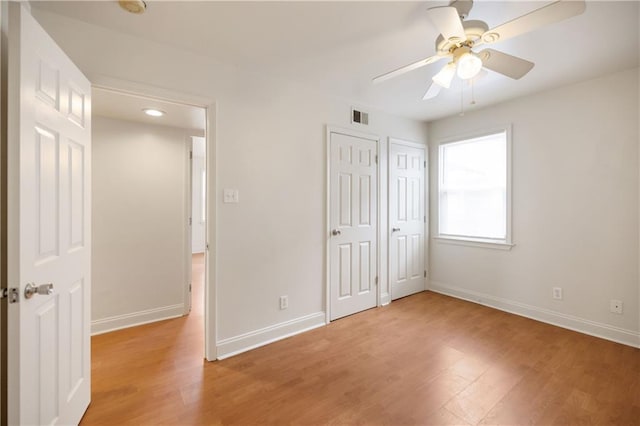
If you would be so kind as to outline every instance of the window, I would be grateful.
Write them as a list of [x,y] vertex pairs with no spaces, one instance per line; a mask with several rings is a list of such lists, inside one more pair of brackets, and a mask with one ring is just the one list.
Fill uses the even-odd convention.
[[439,238],[511,246],[510,227],[510,134],[509,129],[504,128],[491,133],[441,144],[439,148],[439,178],[438,185],[439,201]]

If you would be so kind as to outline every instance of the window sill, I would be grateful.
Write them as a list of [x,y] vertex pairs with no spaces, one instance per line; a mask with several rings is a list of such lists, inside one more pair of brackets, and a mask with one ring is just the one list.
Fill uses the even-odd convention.
[[497,242],[492,240],[478,239],[464,238],[460,238],[445,236],[439,236],[437,237],[433,237],[433,239],[440,243],[468,246],[473,247],[477,247],[501,250],[511,250],[514,244],[503,242]]

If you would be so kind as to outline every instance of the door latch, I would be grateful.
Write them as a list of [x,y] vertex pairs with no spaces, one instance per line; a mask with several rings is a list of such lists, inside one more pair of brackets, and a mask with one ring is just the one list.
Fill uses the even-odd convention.
[[2,299],[7,298],[9,303],[15,303],[19,302],[19,292],[18,288],[3,288],[0,292],[0,299]]

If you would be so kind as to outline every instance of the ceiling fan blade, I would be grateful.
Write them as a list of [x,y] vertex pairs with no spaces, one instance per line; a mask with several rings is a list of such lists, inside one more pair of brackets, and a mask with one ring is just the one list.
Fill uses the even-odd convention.
[[519,79],[525,75],[534,67],[535,63],[492,49],[485,49],[478,53],[478,55],[482,61],[484,67],[514,79]]
[[486,31],[481,38],[482,42],[487,43],[492,43],[505,40],[534,30],[543,26],[558,22],[580,14],[584,12],[586,6],[584,0],[559,0],[493,28]]
[[372,79],[373,83],[379,83],[408,72],[417,69],[435,62],[441,59],[446,56],[436,55],[429,57],[413,63],[402,67],[392,71],[378,76]]
[[437,84],[437,83],[433,82],[432,83],[427,91],[423,97],[423,100],[426,100],[431,99],[435,97],[439,94],[442,87]]
[[460,18],[457,10],[455,7],[447,6],[435,7],[427,10],[427,15],[433,24],[439,31],[441,33],[445,40],[460,41],[466,40],[466,35]]

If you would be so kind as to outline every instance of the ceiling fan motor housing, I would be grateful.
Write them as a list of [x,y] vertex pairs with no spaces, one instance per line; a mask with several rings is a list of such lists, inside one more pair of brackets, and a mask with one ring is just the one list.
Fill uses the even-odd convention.
[[464,45],[465,46],[472,47],[475,42],[481,38],[483,34],[487,31],[489,27],[485,22],[478,20],[471,20],[462,22],[466,37],[466,40],[460,40],[446,39],[441,35],[439,35],[435,42],[436,54],[441,55],[447,55],[453,52],[457,48]]
[[467,18],[470,11],[473,5],[473,1],[471,0],[457,0],[450,3],[450,6],[454,7],[457,11],[460,18],[463,20]]

